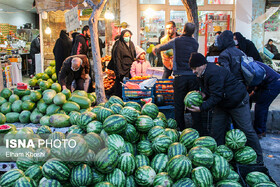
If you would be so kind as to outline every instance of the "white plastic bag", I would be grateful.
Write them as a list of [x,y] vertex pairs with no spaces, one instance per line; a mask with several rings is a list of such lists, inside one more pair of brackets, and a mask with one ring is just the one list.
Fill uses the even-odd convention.
[[152,78],[148,79],[139,84],[141,89],[148,89],[153,87],[157,80],[157,78]]

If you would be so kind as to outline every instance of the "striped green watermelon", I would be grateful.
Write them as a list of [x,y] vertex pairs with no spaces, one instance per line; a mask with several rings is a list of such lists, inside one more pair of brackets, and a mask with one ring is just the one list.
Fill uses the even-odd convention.
[[155,153],[167,153],[167,148],[168,150],[169,145],[173,143],[171,139],[168,136],[164,135],[160,135],[156,137],[152,142],[152,148]]
[[103,147],[104,143],[101,137],[97,134],[93,132],[88,133],[85,137],[84,135],[84,138],[88,145],[89,149],[90,149],[96,153]]
[[203,97],[202,97],[201,93],[200,93],[197,91],[192,91],[188,92],[184,99],[184,103],[186,107],[196,106],[200,106],[201,105],[203,101]]
[[93,185],[101,182],[105,180],[105,175],[100,172],[94,168],[92,168],[92,183]]
[[124,152],[130,153],[135,156],[137,153],[136,154],[137,151],[136,144],[133,144],[129,142],[125,141],[125,147]]
[[269,177],[265,174],[261,172],[255,171],[253,172],[251,172],[247,174],[246,179],[245,179],[247,184],[251,186],[255,186],[253,185],[263,182],[270,182],[270,181]]
[[48,138],[49,134],[53,133],[52,132],[49,126],[43,125],[37,129],[37,134],[39,134],[41,138],[46,139]]
[[94,187],[116,187],[114,185],[109,182],[101,182],[97,183]]
[[108,108],[109,109],[111,105],[111,104],[112,103],[106,102],[104,106],[104,108]]
[[157,118],[160,118],[166,121],[167,123],[167,120],[165,114],[161,112],[159,112]]
[[91,121],[96,120],[96,114],[91,112],[85,112],[81,114],[78,118],[78,122],[77,124],[81,129],[86,130],[87,128],[87,126]]
[[138,185],[143,186],[150,186],[152,185],[154,180],[156,176],[156,171],[155,173],[154,169],[149,166],[143,166],[141,167],[140,167],[136,170],[135,175],[135,180]]
[[40,180],[39,187],[62,187],[61,183],[59,181],[52,179],[47,179],[44,177]]
[[191,160],[194,166],[203,166],[209,168],[213,165],[214,159],[214,157],[212,153],[208,148],[199,146],[198,146],[191,148],[188,154],[189,159]]
[[178,142],[174,142],[176,143],[172,143],[168,148],[168,158],[170,159],[177,155],[185,155],[187,154],[187,150],[183,144]]
[[155,171],[157,173],[166,172],[166,169],[168,161],[168,156],[165,154],[162,153],[160,154],[155,155],[151,162],[151,166]]
[[70,118],[71,119],[69,119],[71,124],[73,125],[77,125],[78,123],[77,124],[77,119],[81,114],[79,112],[75,111],[71,111],[69,114]]
[[86,130],[88,133],[93,132],[99,134],[100,134],[101,131],[103,127],[102,123],[98,121],[94,120],[87,124]]
[[95,155],[96,157],[94,150],[93,152],[90,148],[88,152],[86,155],[85,159],[83,163],[84,163],[91,167],[94,165]]
[[177,123],[175,119],[169,118],[167,121],[167,128],[176,129],[177,129],[178,124]]
[[248,164],[256,160],[257,156],[256,152],[251,147],[247,146],[244,147],[240,149],[235,152],[234,157],[235,161],[241,164]]
[[97,170],[104,174],[109,173],[113,171],[117,165],[118,157],[118,152],[115,150],[107,148],[103,148],[105,149],[100,150],[96,156],[96,159],[94,163],[95,165]]
[[126,153],[121,154],[118,160],[118,163],[117,168],[118,168],[127,176],[131,175],[133,174],[135,169],[136,169],[136,165],[135,158],[131,153],[126,152]]
[[196,139],[193,145],[194,146],[201,146],[205,147],[209,149],[214,153],[217,147],[217,143],[216,143],[215,139],[209,136],[204,136],[202,137],[198,137],[200,138]]
[[104,142],[106,142],[108,137],[108,134],[103,128],[101,132],[100,131],[100,136]]
[[226,133],[225,140],[225,145],[234,150],[240,149],[240,148],[244,147],[247,141],[246,135],[241,130],[237,129],[233,129],[231,130]]
[[148,135],[149,136],[147,136],[150,141],[153,141],[156,137],[160,135],[164,135],[165,133],[165,131],[163,127],[159,126],[155,126],[149,130]]
[[125,148],[124,140],[120,135],[116,134],[111,134],[113,135],[109,135],[107,140],[106,144],[108,148],[116,150],[119,154],[122,154],[124,152]]
[[173,182],[171,178],[168,174],[167,172],[160,172],[162,173],[158,173],[155,178],[153,184],[153,186],[160,186],[171,187],[173,184]]
[[140,135],[134,126],[130,124],[127,124],[126,128],[122,134],[122,135],[124,139],[125,140],[131,143],[135,143],[139,140],[140,136]]
[[109,134],[116,134],[123,133],[125,130],[127,122],[125,118],[126,117],[122,117],[124,116],[117,114],[116,114],[109,116],[103,123],[103,129]]
[[13,169],[8,171],[2,175],[0,181],[0,185],[4,187],[4,186],[7,187],[13,187],[16,181],[20,178],[24,176],[24,172],[21,170],[17,169]]
[[143,133],[147,133],[154,125],[153,119],[150,117],[146,115],[140,115],[139,117],[138,115],[136,122],[135,121],[135,126],[138,131]]
[[184,178],[177,180],[173,185],[173,187],[184,187],[182,186],[191,187],[196,187],[195,183],[189,178]]
[[25,173],[25,176],[29,177],[35,181],[37,183],[39,183],[40,179],[43,177],[42,170],[42,166],[38,165],[34,165],[30,167],[25,171],[24,175]]
[[111,105],[115,103],[117,103],[121,105],[122,106],[124,106],[124,102],[123,101],[120,97],[116,96],[111,96],[108,101],[110,104]]
[[196,130],[191,128],[186,128],[188,129],[183,130],[179,138],[179,141],[188,149],[192,147],[195,140],[199,138],[199,134]]
[[74,129],[67,133],[69,134],[67,135],[72,134],[78,134],[82,135],[85,134],[85,131],[80,128],[76,128],[78,129]]
[[106,118],[114,114],[114,113],[111,109],[107,108],[101,108],[99,111],[98,115],[97,113],[97,120],[101,122],[102,124],[104,122]]
[[37,186],[36,182],[32,179],[28,177],[24,176],[20,178],[15,182],[14,187],[35,187]]
[[70,176],[70,169],[62,162],[58,160],[49,160],[43,165],[42,172],[44,177],[48,179],[54,179],[60,181],[66,181]]
[[124,107],[120,112],[120,114],[124,116],[126,119],[128,123],[133,124],[134,124],[137,119],[137,118],[139,115],[138,111],[135,109],[131,107]]
[[154,125],[156,126],[160,126],[164,128],[168,127],[167,126],[167,121],[165,121],[161,118],[157,118],[152,121],[154,121]]
[[115,103],[113,104],[108,108],[111,109],[114,113],[115,114],[120,114],[120,113],[123,108],[123,106],[119,105],[121,104]]
[[279,187],[277,185],[272,182],[262,182],[260,183],[259,183],[253,186],[254,187]]
[[77,166],[73,168],[72,169],[70,179],[71,184],[76,187],[87,186],[91,184],[92,180],[92,172],[91,168],[87,165],[86,164],[82,164]]
[[91,112],[95,113],[97,116],[99,112],[102,108],[105,108],[102,106],[95,106],[95,108],[94,106],[92,110],[91,108]]
[[127,176],[126,179],[126,187],[136,187],[137,185],[133,175],[129,175],[131,176]]
[[242,187],[242,186],[239,182],[235,181],[227,180],[223,180],[219,181],[216,185],[216,187]]
[[138,168],[144,166],[150,166],[150,162],[149,158],[145,155],[141,154],[137,154],[139,155],[135,156],[136,168]]
[[47,147],[43,147],[36,149],[35,154],[39,154],[37,155],[43,154],[39,157],[33,157],[34,163],[41,165],[43,165],[51,156],[51,149]]
[[137,144],[137,151],[140,155],[141,154],[148,156],[151,156],[153,153],[152,145],[149,141],[145,140],[141,141]]
[[167,165],[167,171],[170,177],[175,181],[185,177],[189,175],[192,169],[192,164],[188,157],[187,157],[184,155],[176,155],[178,156],[175,156],[171,159],[170,159]]
[[139,103],[131,101],[127,102],[126,102],[124,106],[127,107],[128,107],[128,106],[133,108],[139,111],[141,111],[141,105]]
[[149,141],[147,134],[148,133],[143,133],[145,134],[140,134],[140,141],[146,140]]
[[141,115],[145,115],[149,116],[153,119],[155,119],[157,116],[159,112],[159,110],[157,106],[158,105],[156,105],[153,103],[147,103],[142,107],[141,114]]
[[213,164],[211,168],[211,172],[215,181],[217,181],[227,178],[230,172],[230,168],[228,163],[226,159],[221,156],[217,155],[214,155],[214,160]]
[[16,162],[17,168],[23,171],[27,170],[29,167],[35,164],[33,157],[20,157],[18,158],[17,158]]
[[193,181],[197,186],[204,187],[208,187],[213,185],[213,178],[211,172],[206,167],[200,166],[201,167],[197,167],[192,170],[191,176]]
[[215,152],[215,154],[217,154],[225,158],[228,162],[232,160],[233,156],[233,154],[232,150],[228,148],[228,147],[224,145],[219,145],[221,146],[218,146]]
[[227,176],[225,180],[236,181],[238,182],[240,179],[239,175],[238,174],[238,173],[231,169],[230,170],[229,175]]
[[121,169],[115,168],[113,171],[106,176],[105,181],[107,181],[114,185],[114,186],[121,187],[125,187],[125,177],[124,173],[120,170]]
[[173,142],[178,142],[179,141],[179,137],[180,135],[176,129],[166,128],[165,131],[165,135],[169,137],[172,141]]

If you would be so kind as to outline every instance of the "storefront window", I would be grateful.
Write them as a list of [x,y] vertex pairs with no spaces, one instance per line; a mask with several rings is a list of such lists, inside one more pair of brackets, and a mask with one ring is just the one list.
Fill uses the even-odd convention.
[[140,4],[165,4],[165,0],[140,0]]
[[[182,6],[183,4],[181,0],[169,0],[169,5],[173,5]],[[203,6],[204,4],[204,0],[197,0],[197,5],[199,6]]]
[[233,0],[208,0],[208,4],[233,4]]
[[183,32],[184,24],[188,21],[186,11],[171,11],[170,14],[170,20],[174,21],[176,25],[177,31],[180,34],[184,33]]

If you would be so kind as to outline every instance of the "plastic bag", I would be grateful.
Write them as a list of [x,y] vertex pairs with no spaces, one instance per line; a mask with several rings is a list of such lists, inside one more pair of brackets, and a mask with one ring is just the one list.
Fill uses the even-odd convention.
[[143,89],[148,89],[153,87],[157,80],[157,78],[150,78],[152,79],[148,79],[139,84],[140,88]]

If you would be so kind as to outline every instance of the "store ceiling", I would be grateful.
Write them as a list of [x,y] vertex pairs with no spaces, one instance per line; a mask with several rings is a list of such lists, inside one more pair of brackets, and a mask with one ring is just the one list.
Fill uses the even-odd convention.
[[34,8],[32,7],[34,0],[4,0],[0,0],[0,11],[3,12],[18,12],[22,11],[25,12],[29,12],[36,13],[37,12],[36,8]]

